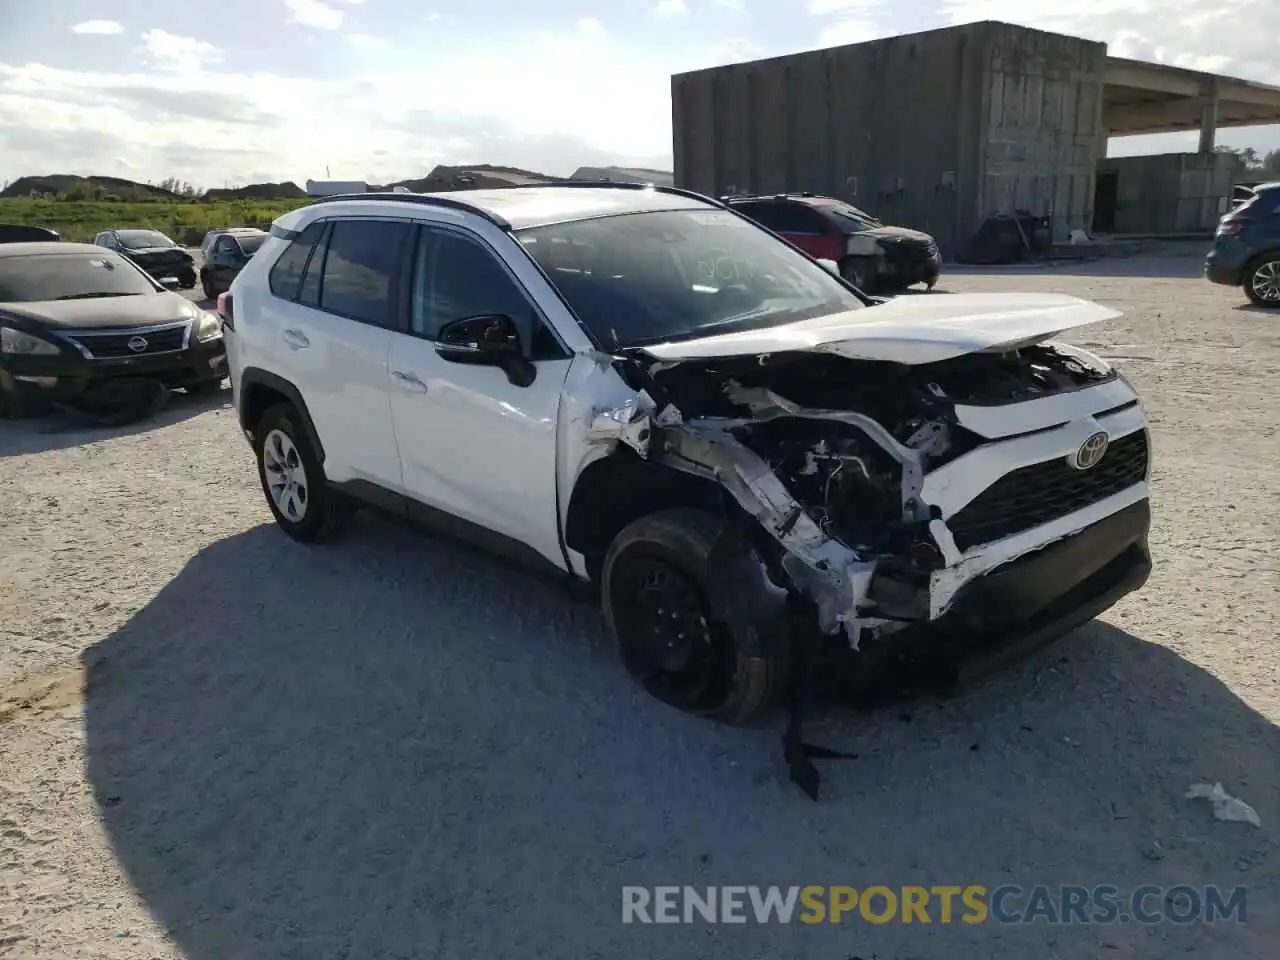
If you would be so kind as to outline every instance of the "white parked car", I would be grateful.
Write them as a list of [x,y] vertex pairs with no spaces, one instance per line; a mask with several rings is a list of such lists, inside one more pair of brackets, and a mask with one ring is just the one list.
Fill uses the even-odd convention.
[[[221,302],[239,419],[257,456],[264,492],[280,528],[300,542],[329,538],[357,504],[371,504],[598,585],[610,635],[628,671],[654,695],[683,709],[733,722],[751,720],[792,693],[803,702],[816,664],[833,657],[863,683],[890,661],[927,672],[989,646],[1049,639],[1092,618],[1147,580],[1150,452],[1145,410],[1129,381],[1097,356],[1047,338],[1117,313],[1062,294],[989,294],[906,297],[874,305],[816,261],[713,200],[680,190],[628,184],[565,184],[439,194],[375,194],[317,203],[282,216]],[[799,740],[797,710],[788,738],[792,774],[813,794],[817,778]]]

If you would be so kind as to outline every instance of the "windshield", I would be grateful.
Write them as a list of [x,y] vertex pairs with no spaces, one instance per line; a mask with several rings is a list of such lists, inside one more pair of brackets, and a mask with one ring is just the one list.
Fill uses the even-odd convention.
[[14,303],[151,294],[156,292],[154,285],[139,271],[116,254],[39,254],[0,258],[0,303]]
[[246,256],[252,256],[263,244],[267,235],[250,235],[237,237],[236,239],[241,249]]
[[858,297],[822,267],[748,221],[728,211],[706,210],[634,213],[524,229],[516,234],[596,341],[611,349],[765,328],[865,307]]
[[128,249],[142,249],[158,247],[171,247],[175,245],[172,240],[160,232],[151,230],[120,230],[116,234],[120,241],[121,245]]

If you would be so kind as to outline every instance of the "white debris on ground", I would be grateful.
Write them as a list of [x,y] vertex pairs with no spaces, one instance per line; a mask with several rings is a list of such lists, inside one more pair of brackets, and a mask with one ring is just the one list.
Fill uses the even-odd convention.
[[1249,823],[1256,827],[1261,827],[1261,820],[1257,812],[1247,803],[1226,793],[1222,784],[1218,782],[1211,785],[1206,783],[1193,784],[1184,795],[1187,800],[1200,798],[1210,800],[1215,818],[1222,821],[1241,822]]

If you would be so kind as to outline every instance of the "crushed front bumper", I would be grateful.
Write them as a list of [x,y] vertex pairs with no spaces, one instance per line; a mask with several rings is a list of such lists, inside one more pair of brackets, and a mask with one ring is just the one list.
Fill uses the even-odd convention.
[[840,682],[858,687],[873,682],[887,693],[910,687],[948,684],[975,678],[1012,659],[1026,655],[1090,621],[1145,584],[1152,570],[1148,539],[1151,517],[1149,501],[1144,498],[1068,537],[1023,556],[969,582],[956,592],[945,615],[879,638],[839,658]]

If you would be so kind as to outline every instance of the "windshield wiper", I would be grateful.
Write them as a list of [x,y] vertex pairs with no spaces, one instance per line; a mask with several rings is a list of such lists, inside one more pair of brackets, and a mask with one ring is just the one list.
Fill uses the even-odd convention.
[[142,295],[137,293],[101,292],[86,292],[84,293],[68,294],[53,298],[56,300],[68,300],[87,299]]

